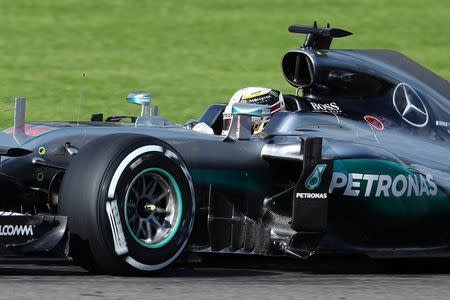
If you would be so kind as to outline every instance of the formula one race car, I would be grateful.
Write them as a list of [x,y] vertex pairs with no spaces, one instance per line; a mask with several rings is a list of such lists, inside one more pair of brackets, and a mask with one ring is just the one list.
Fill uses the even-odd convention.
[[102,114],[93,115],[90,122],[25,122],[25,99],[16,97],[15,125],[0,133],[0,183],[2,196],[0,202],[0,251],[2,260],[31,260],[72,259],[89,270],[113,274],[160,271],[174,262],[182,252],[241,253],[272,256],[287,255],[304,259],[316,255],[352,254],[373,257],[450,256],[450,85],[447,81],[397,52],[386,50],[329,50],[332,39],[347,36],[350,32],[336,28],[294,25],[289,27],[290,32],[308,34],[303,45],[286,53],[282,59],[282,70],[287,81],[297,89],[296,95],[285,94],[286,109],[274,114],[261,133],[253,136],[250,128],[252,118],[262,118],[268,115],[268,106],[241,104],[233,105],[231,126],[226,136],[221,135],[225,104],[212,104],[197,119],[210,126],[216,134],[200,133],[174,124],[157,115],[156,108],[150,105],[150,95],[143,92],[129,93],[127,101],[142,105],[141,115],[126,123],[121,116],[104,119]]

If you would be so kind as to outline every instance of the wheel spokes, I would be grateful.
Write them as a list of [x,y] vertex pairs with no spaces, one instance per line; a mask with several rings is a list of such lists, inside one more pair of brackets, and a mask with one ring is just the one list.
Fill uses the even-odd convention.
[[154,215],[152,215],[149,217],[149,221],[153,222],[152,223],[152,225],[156,225],[157,226],[152,226],[156,229],[160,229],[162,226],[162,225]]
[[141,190],[142,191],[141,194],[145,194],[146,189],[146,185],[145,176],[142,176],[141,179],[142,183]]
[[154,198],[152,202],[155,203],[157,203],[166,197],[171,191],[170,187],[169,189],[168,187],[167,190],[163,191],[164,192],[155,198],[155,200]]
[[147,220],[143,221],[145,222],[147,234],[147,239],[145,239],[149,242],[152,242],[153,237],[152,235],[152,231],[150,222]]
[[134,233],[137,235],[135,236],[140,236],[140,232],[142,231],[142,221],[140,217],[137,222],[135,224],[134,229],[135,227]]
[[131,187],[130,190],[131,191],[134,198],[134,201],[132,202],[137,202],[139,200],[140,196],[138,192],[134,187]]
[[152,198],[151,197],[155,191],[155,190],[157,186],[157,179],[156,181],[153,177],[151,183],[147,186],[143,193],[143,194],[148,196],[148,198]]
[[147,245],[157,244],[166,238],[174,227],[174,225],[177,221],[177,216],[176,195],[172,186],[166,179],[159,174],[151,172],[143,174],[131,183],[128,189],[125,207],[125,213],[130,231],[134,238]]
[[134,224],[136,219],[138,218],[136,214],[132,215],[130,219],[130,223]]
[[171,213],[171,211],[169,210],[158,207],[156,207],[156,209],[154,213],[157,214],[166,214],[166,215]]

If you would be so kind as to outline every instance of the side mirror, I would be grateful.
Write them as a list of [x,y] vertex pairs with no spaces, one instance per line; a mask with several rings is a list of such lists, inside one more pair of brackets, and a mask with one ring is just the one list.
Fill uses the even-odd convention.
[[133,91],[128,94],[126,98],[127,102],[135,104],[141,105],[141,116],[149,116],[149,109],[151,97],[151,94],[141,91]]
[[233,104],[231,112],[232,116],[232,121],[227,135],[224,140],[225,141],[245,140],[249,140],[251,136],[252,118],[257,117],[261,118],[271,116],[271,106],[267,105],[247,104],[243,103]]

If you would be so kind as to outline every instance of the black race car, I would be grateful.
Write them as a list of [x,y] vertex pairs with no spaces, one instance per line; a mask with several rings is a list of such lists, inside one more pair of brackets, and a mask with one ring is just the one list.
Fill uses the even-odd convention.
[[2,196],[0,202],[0,254],[2,260],[31,260],[72,259],[89,270],[113,274],[160,271],[175,261],[182,252],[242,253],[272,256],[287,255],[304,259],[316,255],[356,254],[373,257],[450,256],[450,86],[447,81],[399,53],[388,50],[329,50],[332,39],[349,35],[349,31],[314,26],[289,26],[290,32],[308,34],[303,45],[286,53],[282,59],[282,70],[287,81],[297,89],[296,95],[284,95],[286,110],[275,113],[260,135],[251,135],[251,119],[268,116],[267,106],[238,104],[233,107],[231,128],[226,136],[221,135],[225,103],[208,106],[197,121],[211,126],[215,134],[200,133],[174,124],[157,115],[157,108],[149,106],[151,96],[143,92],[130,93],[127,101],[142,104],[142,113],[127,123],[122,115],[104,119],[101,114],[93,115],[91,122],[25,122],[25,99],[16,98],[15,125],[0,132],[0,184]]

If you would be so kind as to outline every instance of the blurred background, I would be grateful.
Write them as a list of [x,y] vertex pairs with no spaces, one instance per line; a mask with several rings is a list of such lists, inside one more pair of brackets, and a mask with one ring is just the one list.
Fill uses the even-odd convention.
[[449,60],[450,46],[450,0],[409,1],[383,0],[335,0],[331,1],[305,0],[212,0],[171,1],[167,0],[137,1],[131,0],[42,0],[38,1],[20,0],[0,0],[0,124],[2,128],[11,124],[14,96],[27,96],[27,120],[88,120],[91,113],[102,112],[106,115],[139,114],[139,107],[125,103],[127,91],[139,89],[151,92],[154,104],[159,105],[160,113],[170,120],[181,123],[190,118],[196,118],[209,103],[226,102],[237,89],[247,86],[265,86],[291,93],[295,90],[286,83],[280,69],[281,56],[289,49],[299,45],[305,37],[288,33],[287,28],[289,24],[310,24],[316,19],[322,26],[329,22],[334,26],[352,31],[354,36],[334,40],[332,48],[390,48],[401,52],[448,80],[450,76]]

